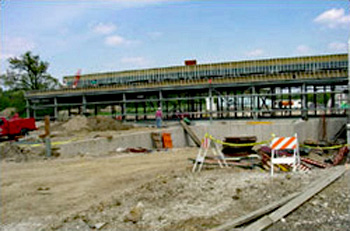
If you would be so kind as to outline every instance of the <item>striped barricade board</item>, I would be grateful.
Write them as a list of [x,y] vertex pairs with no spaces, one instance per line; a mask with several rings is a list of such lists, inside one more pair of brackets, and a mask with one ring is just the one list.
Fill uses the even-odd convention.
[[[296,136],[290,137],[276,137],[272,140],[270,145],[271,149],[271,176],[273,176],[273,172],[274,170],[273,165],[276,164],[286,164],[292,166],[293,166],[293,171],[297,170],[300,164],[299,147],[298,143],[297,134],[294,135]],[[286,150],[284,149],[289,149],[293,150],[293,154],[289,156],[279,156],[278,153],[279,150]]]

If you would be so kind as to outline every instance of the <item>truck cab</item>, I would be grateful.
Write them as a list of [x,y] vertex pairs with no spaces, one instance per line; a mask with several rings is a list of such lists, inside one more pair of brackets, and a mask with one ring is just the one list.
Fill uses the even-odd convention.
[[19,135],[25,135],[30,131],[36,130],[37,129],[35,125],[35,119],[33,118],[27,118],[25,119],[21,118],[17,115],[14,116],[14,117],[9,120],[8,120],[4,117],[0,117],[0,137],[2,136],[6,136],[11,139],[16,136]]

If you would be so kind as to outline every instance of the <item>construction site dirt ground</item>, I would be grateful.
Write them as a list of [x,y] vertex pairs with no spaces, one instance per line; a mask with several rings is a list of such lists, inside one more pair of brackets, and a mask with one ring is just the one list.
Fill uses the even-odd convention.
[[[312,182],[327,175],[329,170],[316,169],[309,172],[281,173],[271,178],[268,172],[256,168],[252,170],[237,168],[221,169],[217,167],[205,168],[202,172],[193,174],[191,170],[192,165],[186,158],[195,158],[198,148],[184,148],[146,154],[113,154],[101,157],[86,157],[62,158],[21,163],[1,162],[1,230],[140,230],[207,230],[262,207],[291,193],[305,188]],[[348,170],[341,178],[284,219],[267,230],[349,230],[350,224],[350,175]]]

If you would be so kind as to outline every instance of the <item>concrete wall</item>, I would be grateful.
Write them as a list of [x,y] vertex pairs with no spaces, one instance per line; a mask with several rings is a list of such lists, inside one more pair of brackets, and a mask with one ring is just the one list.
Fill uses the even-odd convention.
[[[103,138],[99,138],[79,141],[66,144],[60,146],[60,151],[61,155],[74,155],[78,154],[95,155],[105,154],[114,151],[118,148],[135,148],[139,147],[148,148],[152,148],[151,131],[145,131],[143,132],[138,132],[122,135],[116,135],[111,139]],[[164,132],[171,133],[174,148],[175,147],[182,147],[186,146],[186,138],[183,129],[179,127],[174,127],[172,128],[156,130],[152,132]]]
[[[317,140],[322,138],[324,124],[322,119],[311,119],[307,121],[303,121],[299,119],[286,119],[282,120],[274,120],[258,121],[254,122],[250,120],[244,121],[230,121],[198,122],[191,127],[200,139],[204,136],[206,132],[221,140],[228,136],[257,136],[258,141],[269,140],[273,132],[277,136],[292,136],[297,133],[300,141],[307,139]],[[137,147],[152,148],[151,131],[145,131],[119,135],[115,135],[110,141],[106,138],[101,138],[85,140],[67,144],[60,146],[60,153],[63,155],[74,155],[78,154],[95,155],[103,154],[114,151],[118,148],[133,148]],[[174,148],[189,146],[195,146],[193,142],[188,137],[180,126],[153,131],[166,132],[171,133]],[[339,130],[346,120],[345,118],[325,118],[327,139],[331,139]]]
[[296,133],[298,134],[299,140],[303,141],[307,139],[318,140],[322,139],[323,127],[326,128],[326,139],[330,139],[338,132],[342,125],[346,122],[346,118],[325,118],[325,127],[323,123],[322,119],[315,118],[304,121],[300,119],[267,120],[261,121],[225,121],[209,123],[198,123],[193,129],[199,137],[204,137],[205,133],[207,132],[217,138],[222,140],[228,136],[256,136],[259,141],[267,140],[271,138],[272,133],[278,136],[292,136]]

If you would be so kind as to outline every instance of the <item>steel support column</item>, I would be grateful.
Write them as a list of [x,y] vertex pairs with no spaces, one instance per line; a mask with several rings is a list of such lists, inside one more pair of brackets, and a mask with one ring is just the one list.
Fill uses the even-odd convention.
[[57,97],[54,97],[54,120],[58,120],[58,108]]
[[123,93],[123,97],[122,110],[122,120],[125,121],[126,119],[126,113],[127,115],[126,110],[127,112],[126,107],[126,95],[127,94]]
[[301,86],[302,100],[302,119],[306,120],[308,119],[308,115],[307,100],[307,91],[306,84],[304,84]]
[[94,113],[96,117],[98,113],[98,105],[96,103],[94,107]]
[[82,113],[83,115],[86,114],[86,108],[87,104],[86,97],[85,95],[82,95]]
[[210,84],[209,91],[209,108],[210,122],[214,121],[213,120],[213,104],[212,106],[213,102],[212,93],[212,88]]
[[30,105],[29,100],[26,100],[26,117],[29,118],[30,118]]
[[36,120],[37,117],[36,116],[36,109],[34,104],[33,111],[33,116]]
[[251,106],[253,120],[254,118],[255,120],[258,118],[257,111],[258,111],[257,108],[258,104],[257,99],[258,99],[256,93],[256,89],[253,85],[252,89],[252,93],[253,95],[251,100],[252,108]]
[[134,103],[135,111],[135,119],[137,122],[139,118],[138,117],[138,103],[136,103],[138,102]]

